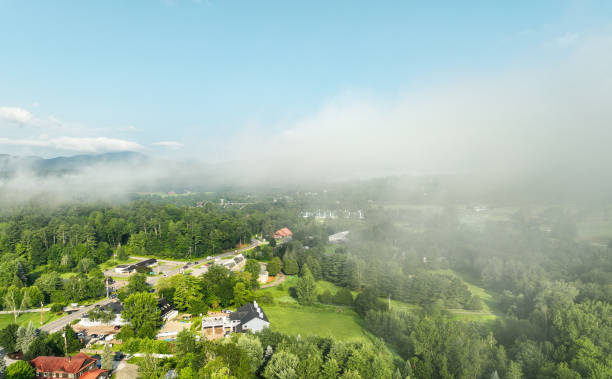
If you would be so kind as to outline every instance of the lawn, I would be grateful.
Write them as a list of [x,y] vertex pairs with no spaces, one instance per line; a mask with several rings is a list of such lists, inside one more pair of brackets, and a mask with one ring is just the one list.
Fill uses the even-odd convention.
[[[31,320],[34,326],[40,326],[40,312],[31,312],[27,313],[23,313],[17,317],[17,324],[26,326]],[[14,322],[14,314],[0,314],[0,329],[4,328],[8,325]],[[44,313],[44,324],[59,318],[63,316],[63,314],[59,316],[55,313],[48,311]]]
[[[275,305],[265,304],[261,305],[270,321],[272,330],[280,331],[287,334],[304,336],[315,335],[326,337],[332,337],[346,341],[367,341],[371,335],[363,329],[361,318],[350,308],[342,307],[330,306],[316,304],[312,306],[302,306],[298,304],[296,299],[290,295],[290,288],[295,286],[297,282],[297,276],[289,276],[283,284],[257,291],[257,295],[264,294],[273,297],[275,301]],[[338,287],[326,281],[317,281],[317,294],[327,289],[333,293],[337,292]]]
[[367,341],[370,334],[362,328],[360,317],[353,311],[345,308],[338,312],[336,307],[287,305],[261,305],[264,311],[269,319],[272,330],[278,331],[291,335],[299,335],[303,336],[316,335],[323,337],[333,337],[340,340],[349,341]]

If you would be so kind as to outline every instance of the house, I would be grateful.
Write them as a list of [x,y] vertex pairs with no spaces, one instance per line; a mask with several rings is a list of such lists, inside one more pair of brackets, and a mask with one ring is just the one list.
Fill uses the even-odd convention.
[[160,298],[158,301],[158,308],[159,308],[161,312],[161,316],[164,321],[166,321],[170,320],[174,318],[178,315],[178,311],[175,309],[173,307],[165,298]]
[[108,370],[97,369],[97,359],[89,356],[83,353],[79,353],[71,357],[39,356],[29,362],[34,367],[36,374],[35,378],[47,378],[51,377],[62,378],[97,379],[107,378],[109,373]]
[[232,332],[241,332],[249,330],[255,333],[269,327],[269,320],[259,305],[255,301],[238,308],[235,312],[230,311],[216,312],[208,312],[207,317],[203,318],[202,323],[202,331],[208,339],[214,339],[223,337]]
[[261,283],[267,283],[267,282],[269,278],[268,272],[265,268],[265,266],[261,266],[261,269],[258,277],[258,281]]
[[91,326],[108,325],[124,325],[125,322],[121,316],[121,312],[123,311],[123,305],[118,301],[112,301],[99,308],[100,310],[113,313],[114,317],[110,322],[104,323],[98,320],[94,321],[89,319],[91,311],[82,315],[79,325],[82,325],[87,327]]
[[132,264],[125,264],[116,266],[114,270],[116,272],[114,273],[125,274],[129,274],[133,273],[140,267],[149,267],[149,268],[153,266],[157,263],[157,260],[153,258],[149,259],[148,259]]
[[260,306],[259,306],[255,300],[253,303],[249,303],[239,308],[230,314],[230,320],[240,322],[237,331],[240,332],[250,330],[255,333],[259,332],[265,328],[268,328],[270,323],[267,317]]
[[348,235],[351,231],[345,231],[337,233],[336,233],[329,236],[328,239],[329,243],[334,244],[344,243],[348,241]]
[[226,267],[230,270],[235,271],[241,270],[246,264],[246,260],[244,256],[241,254],[239,254],[232,258],[233,259],[228,259],[221,262],[221,266],[222,265]]
[[291,239],[293,234],[291,230],[285,227],[276,231],[273,236],[274,236],[275,239],[289,240]]

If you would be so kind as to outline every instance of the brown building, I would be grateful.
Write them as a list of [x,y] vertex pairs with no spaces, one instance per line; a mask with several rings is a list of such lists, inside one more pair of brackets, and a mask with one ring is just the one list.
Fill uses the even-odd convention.
[[97,360],[83,353],[79,353],[71,357],[40,356],[30,361],[30,363],[35,369],[36,373],[36,378],[47,378],[100,379],[108,377],[108,370],[98,369],[96,364]]
[[277,239],[289,239],[291,238],[293,234],[290,229],[289,229],[285,227],[278,230],[274,233],[274,238]]

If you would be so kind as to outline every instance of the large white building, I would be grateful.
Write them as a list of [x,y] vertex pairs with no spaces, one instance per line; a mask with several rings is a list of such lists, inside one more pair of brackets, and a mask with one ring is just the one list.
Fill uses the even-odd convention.
[[202,323],[202,331],[208,339],[214,339],[226,336],[232,332],[243,332],[249,330],[255,333],[259,332],[265,328],[269,327],[270,323],[267,317],[259,305],[255,301],[238,308],[235,312],[230,311],[218,312],[209,312],[208,317],[203,318]]

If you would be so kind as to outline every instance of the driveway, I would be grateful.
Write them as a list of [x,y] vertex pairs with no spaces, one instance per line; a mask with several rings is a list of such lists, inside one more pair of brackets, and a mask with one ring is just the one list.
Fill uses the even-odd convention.
[[117,366],[114,372],[116,379],[131,379],[138,378],[138,366],[134,364],[131,364],[124,360],[122,360]]

